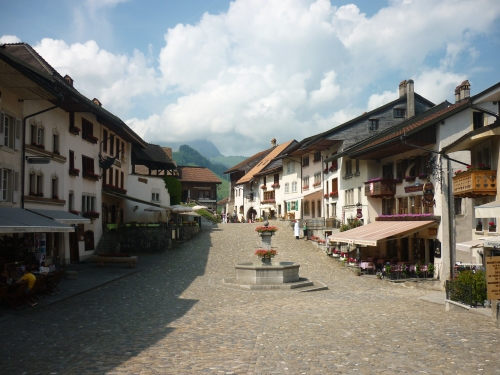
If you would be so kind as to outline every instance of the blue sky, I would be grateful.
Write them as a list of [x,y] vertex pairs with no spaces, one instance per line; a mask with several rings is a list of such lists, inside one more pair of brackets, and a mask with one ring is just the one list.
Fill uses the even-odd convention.
[[224,155],[249,155],[268,147],[273,137],[282,143],[291,139],[301,139],[333,127],[395,98],[399,81],[414,78],[416,92],[436,103],[453,99],[453,88],[466,78],[471,82],[471,93],[475,94],[500,81],[500,0],[366,0],[340,1],[330,0],[185,0],[181,1],[97,0],[70,1],[64,0],[39,0],[3,1],[0,43],[22,41],[30,44],[63,75],[68,74],[74,79],[76,88],[90,98],[98,97],[105,107],[123,119],[147,141],[167,146],[169,142],[179,142],[200,139],[211,139]]

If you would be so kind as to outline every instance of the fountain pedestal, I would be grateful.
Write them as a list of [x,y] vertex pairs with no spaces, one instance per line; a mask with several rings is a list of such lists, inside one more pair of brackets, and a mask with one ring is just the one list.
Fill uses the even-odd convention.
[[[264,285],[278,285],[286,283],[299,282],[299,269],[300,265],[294,262],[273,262],[272,258],[261,258],[261,262],[257,263],[249,262],[236,264],[236,281],[243,284]],[[264,250],[271,250],[271,239],[275,232],[267,231],[263,231],[259,233],[261,240],[261,248]]]

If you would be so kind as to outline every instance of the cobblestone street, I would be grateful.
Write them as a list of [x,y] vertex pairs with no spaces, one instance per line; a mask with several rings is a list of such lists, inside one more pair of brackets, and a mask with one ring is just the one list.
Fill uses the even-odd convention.
[[327,284],[329,290],[306,293],[290,290],[249,291],[226,285],[221,280],[235,277],[234,263],[253,260],[253,252],[260,244],[260,238],[254,230],[257,224],[222,224],[203,231],[190,241],[165,254],[139,255],[140,271],[91,291],[48,306],[6,314],[0,318],[2,348],[0,362],[0,375],[39,374],[110,374],[324,374],[345,373],[368,374],[424,373],[433,374],[500,374],[500,330],[492,320],[480,315],[454,311],[445,313],[443,306],[418,299],[430,291],[367,277],[358,277],[309,242],[295,239],[292,229],[285,223],[275,222],[279,229],[271,244],[278,249],[277,261],[291,260],[300,263],[300,276]]

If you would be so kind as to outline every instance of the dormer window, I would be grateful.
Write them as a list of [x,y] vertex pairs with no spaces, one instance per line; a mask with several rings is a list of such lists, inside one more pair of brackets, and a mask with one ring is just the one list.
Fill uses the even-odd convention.
[[379,119],[370,119],[369,122],[369,131],[378,131],[379,129]]
[[404,108],[395,108],[393,114],[394,112],[394,118],[404,118],[405,116],[405,112],[406,112]]

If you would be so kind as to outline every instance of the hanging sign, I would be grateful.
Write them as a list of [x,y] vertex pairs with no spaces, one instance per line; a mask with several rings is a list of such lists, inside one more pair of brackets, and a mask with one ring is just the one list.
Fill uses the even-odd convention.
[[356,216],[359,220],[360,219],[364,216],[362,214],[362,210],[360,207],[358,210],[357,208],[357,212]]
[[431,182],[427,182],[423,184],[423,202],[424,206],[428,207],[432,207],[435,206],[434,192],[434,188],[432,183]]

